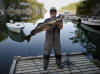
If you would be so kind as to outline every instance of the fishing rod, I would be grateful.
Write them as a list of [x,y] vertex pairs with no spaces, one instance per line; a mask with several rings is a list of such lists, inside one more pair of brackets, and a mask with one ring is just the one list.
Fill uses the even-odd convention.
[[[28,49],[30,50],[29,54],[31,54],[31,58],[32,57],[34,62],[37,67],[38,71],[42,74],[45,74],[45,71],[42,73],[34,59],[38,59],[34,54],[34,57],[32,51],[32,47],[29,43],[29,45]],[[46,71],[47,74],[49,71]]]
[[29,53],[33,59],[33,61],[35,64],[39,72],[42,74],[39,68],[38,67],[38,66],[34,59],[38,58],[34,55],[33,57],[32,48],[30,44],[28,44],[29,48],[28,46],[29,52]]

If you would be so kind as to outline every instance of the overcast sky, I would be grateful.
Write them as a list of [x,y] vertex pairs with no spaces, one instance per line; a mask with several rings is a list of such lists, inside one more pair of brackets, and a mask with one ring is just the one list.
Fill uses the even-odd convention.
[[44,3],[45,8],[48,10],[51,8],[49,7],[55,7],[59,10],[62,6],[66,6],[71,3],[81,1],[79,0],[37,0],[40,2]]

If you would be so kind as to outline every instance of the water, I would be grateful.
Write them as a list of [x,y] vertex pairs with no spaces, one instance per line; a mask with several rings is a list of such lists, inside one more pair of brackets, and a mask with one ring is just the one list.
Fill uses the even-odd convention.
[[[22,33],[18,34],[12,32],[7,29],[5,25],[4,27],[5,23],[0,29],[0,74],[8,74],[12,61],[14,56],[23,56],[21,57],[30,56],[43,55],[44,48],[45,32],[44,30],[43,32],[36,34],[37,35],[31,37],[31,39],[29,43],[26,41],[24,41],[24,37],[30,33],[31,31],[31,30],[35,28],[38,22],[43,21],[46,17],[47,19],[47,13],[44,17],[44,19],[39,19],[35,24],[33,23],[24,23],[25,27]],[[61,31],[61,39],[62,53],[71,52],[84,52],[88,53],[87,56],[87,57],[91,59],[94,58],[100,59],[99,56],[100,58],[100,49],[99,51],[100,45],[100,35],[86,30],[86,29],[80,26],[79,26],[76,24],[69,21],[67,22],[63,22],[63,29]],[[54,51],[51,52],[54,53]],[[20,23],[22,23],[21,21]]]

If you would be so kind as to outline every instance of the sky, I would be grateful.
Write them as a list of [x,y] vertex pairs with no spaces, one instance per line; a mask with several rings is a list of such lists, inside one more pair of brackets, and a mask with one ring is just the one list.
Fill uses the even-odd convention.
[[81,1],[79,0],[37,0],[40,2],[44,3],[44,7],[45,7],[47,11],[52,7],[56,7],[58,11],[62,6],[66,6],[70,4],[71,3]]

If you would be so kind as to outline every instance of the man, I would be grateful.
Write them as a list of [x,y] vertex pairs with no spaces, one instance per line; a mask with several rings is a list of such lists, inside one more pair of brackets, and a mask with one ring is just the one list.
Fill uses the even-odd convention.
[[[57,24],[54,28],[50,29],[47,28],[43,30],[46,31],[46,37],[44,45],[44,70],[47,70],[48,65],[49,61],[50,54],[53,46],[54,50],[54,51],[56,59],[56,63],[59,69],[62,69],[61,60],[61,50],[60,37],[60,29],[64,28],[63,27],[62,21],[58,23]],[[52,7],[50,10],[50,18],[49,18],[44,21],[47,21],[51,19],[56,17],[57,11],[55,7]]]
[[[43,66],[44,70],[47,70],[48,64],[49,63],[49,59],[52,48],[53,46],[54,50],[56,59],[56,63],[59,69],[62,69],[61,60],[61,50],[60,37],[60,29],[64,28],[63,27],[62,21],[61,21],[57,23],[55,27],[50,29],[46,28],[43,30],[46,31],[46,37],[44,45],[44,68]],[[55,7],[52,7],[50,10],[50,18],[49,18],[44,21],[48,21],[52,19],[56,18],[57,11]],[[25,38],[28,42],[30,38],[30,35]]]

